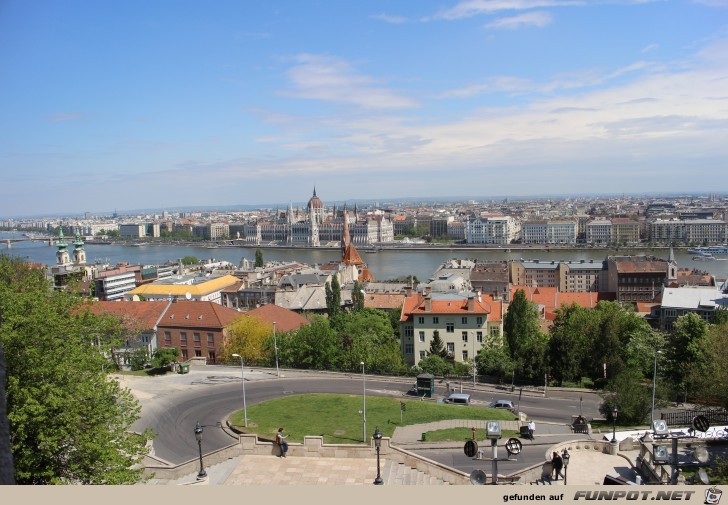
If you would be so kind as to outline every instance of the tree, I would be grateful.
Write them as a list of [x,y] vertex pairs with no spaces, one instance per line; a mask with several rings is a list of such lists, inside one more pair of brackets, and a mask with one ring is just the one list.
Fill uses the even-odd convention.
[[278,343],[279,347],[279,360],[288,366],[297,368],[321,370],[336,370],[341,352],[341,341],[330,327],[328,319],[321,316],[313,316],[310,324],[301,326],[298,330],[280,335]]
[[332,318],[341,311],[341,291],[339,281],[337,275],[333,275],[330,285],[327,283],[325,287],[327,310],[329,317]]
[[105,360],[90,336],[99,332],[99,320],[92,317],[78,317],[80,299],[71,294],[53,290],[40,270],[30,268],[21,262],[0,255],[0,310],[3,316],[0,326],[0,342],[4,350],[7,368],[7,406],[16,482],[20,484],[129,484],[142,480],[142,469],[138,466],[147,450],[146,443],[151,437],[150,433],[135,434],[130,431],[131,425],[139,418],[140,406],[129,391],[108,376],[103,367]]
[[603,395],[604,401],[600,406],[599,411],[608,420],[612,421],[614,405],[618,408],[618,418],[622,424],[642,424],[646,419],[651,409],[651,388],[646,386],[642,372],[634,368],[626,368],[609,381],[607,388],[609,392]]
[[510,377],[514,370],[514,364],[507,350],[504,346],[493,346],[481,350],[476,357],[477,373],[480,375],[487,375],[496,376],[501,380],[506,377]]
[[449,375],[452,368],[451,365],[440,356],[436,354],[430,354],[419,361],[418,366],[419,370],[437,376],[444,376]]
[[550,329],[551,337],[549,341],[549,366],[550,372],[557,381],[558,385],[562,386],[564,380],[570,381],[580,378],[582,370],[581,366],[586,347],[584,328],[584,321],[591,313],[576,304],[569,306],[564,305],[556,311],[556,318]]
[[182,258],[182,264],[185,265],[195,265],[200,263],[200,261],[197,257],[193,256],[186,256]]
[[435,330],[433,335],[433,339],[431,340],[429,349],[427,355],[436,355],[444,359],[449,355],[440,336],[439,331]]
[[367,369],[376,373],[399,373],[404,371],[405,367],[401,352],[399,340],[393,336],[388,315],[382,311],[366,308],[356,312],[338,314],[336,324],[343,348],[340,364],[341,370],[354,371],[359,369],[361,361],[365,362]]
[[540,331],[538,310],[534,303],[526,299],[525,292],[519,288],[515,294],[513,299],[508,308],[504,321],[504,331],[510,355],[516,366],[516,370],[518,374],[534,379],[540,378],[547,368],[546,352],[548,343],[548,336]]
[[680,317],[675,321],[673,330],[668,340],[667,353],[668,362],[667,373],[676,389],[675,393],[683,393],[686,402],[688,393],[695,381],[693,377],[707,374],[708,354],[708,345],[707,334],[708,324],[696,314],[691,312]]
[[178,350],[175,348],[159,348],[154,351],[151,362],[153,368],[158,369],[163,369],[170,366],[173,363],[177,361],[178,357]]
[[728,322],[728,308],[722,307],[718,307],[713,313],[711,317],[710,323],[714,325],[721,325]]
[[263,268],[264,266],[263,254],[261,250],[260,249],[256,249],[255,254],[255,262],[254,267],[257,268]]
[[352,310],[357,311],[364,309],[364,299],[365,295],[362,287],[357,280],[355,282],[352,291],[352,300],[353,306]]
[[272,325],[263,321],[257,317],[253,316],[240,316],[226,326],[226,335],[223,344],[223,350],[224,359],[228,361],[233,361],[237,358],[232,357],[232,354],[238,354],[243,357],[244,362],[249,363],[255,363],[264,357],[266,339],[273,331]]

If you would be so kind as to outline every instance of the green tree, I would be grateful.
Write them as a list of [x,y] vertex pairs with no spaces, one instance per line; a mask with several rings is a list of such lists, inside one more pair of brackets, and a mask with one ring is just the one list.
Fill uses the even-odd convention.
[[361,360],[365,362],[367,369],[376,373],[389,373],[396,374],[404,371],[405,367],[401,352],[399,340],[393,336],[388,314],[378,310],[365,308],[360,311],[337,315],[336,325],[343,347],[343,353],[341,359],[341,369],[347,371],[355,371],[359,369]]
[[364,307],[364,300],[365,294],[362,287],[357,280],[355,282],[352,291],[352,296],[353,310],[356,311],[362,310]]
[[262,250],[258,249],[256,249],[255,254],[255,262],[254,267],[256,268],[260,268],[264,267],[264,263]]
[[0,311],[3,317],[0,323],[0,339],[7,363],[7,405],[16,482],[20,484],[129,484],[142,480],[142,470],[138,465],[146,452],[145,444],[151,436],[148,432],[138,435],[131,432],[130,427],[139,417],[140,407],[128,389],[124,389],[104,371],[105,360],[90,336],[99,333],[98,320],[91,317],[78,317],[80,300],[73,295],[53,290],[40,271],[15,260],[0,255]]
[[668,366],[667,373],[676,389],[675,394],[682,393],[684,401],[687,401],[688,391],[691,391],[691,387],[696,382],[693,378],[707,373],[708,357],[709,353],[707,335],[708,323],[694,313],[689,313],[675,320],[673,329],[668,340],[667,351]]
[[584,329],[586,320],[591,316],[592,312],[573,303],[570,307],[565,305],[556,310],[556,318],[550,329],[551,337],[549,341],[549,368],[552,375],[556,380],[559,386],[563,385],[564,380],[570,381],[581,378],[583,357],[586,350],[586,345]]
[[417,367],[421,371],[437,376],[443,376],[450,375],[452,368],[451,364],[446,361],[440,356],[437,354],[429,354],[419,361]]
[[607,388],[609,392],[602,395],[604,400],[599,409],[600,413],[607,419],[612,421],[614,405],[618,410],[618,419],[621,424],[641,424],[645,422],[651,409],[651,387],[647,387],[641,371],[634,368],[625,368],[609,381]]
[[504,331],[509,352],[516,366],[516,373],[520,376],[524,376],[533,380],[540,379],[547,368],[547,355],[548,337],[540,330],[538,310],[535,304],[527,299],[523,290],[519,289],[515,294],[509,306],[504,319]]
[[444,359],[449,355],[440,336],[438,330],[435,330],[430,345],[427,355],[436,355]]
[[327,312],[330,318],[334,317],[341,311],[341,291],[339,281],[337,275],[333,275],[329,286],[328,282],[325,286],[325,292],[327,308]]
[[501,380],[507,377],[511,377],[514,370],[514,364],[507,350],[504,346],[493,346],[484,349],[479,352],[476,357],[477,373],[480,375],[498,376]]
[[400,322],[402,307],[400,307],[387,313],[388,315],[392,329],[393,336],[398,337],[400,336]]
[[197,257],[193,256],[186,256],[182,258],[182,264],[185,265],[196,265],[200,263],[200,261]]
[[310,324],[301,326],[298,330],[280,335],[278,343],[279,347],[279,360],[287,366],[297,368],[323,370],[337,370],[339,358],[342,351],[341,341],[331,328],[327,318],[320,316],[313,316]]
[[713,313],[711,317],[710,323],[716,325],[721,325],[728,322],[728,308],[722,307],[718,307]]
[[158,369],[165,369],[178,360],[178,350],[175,348],[159,348],[154,351],[151,362],[153,368]]

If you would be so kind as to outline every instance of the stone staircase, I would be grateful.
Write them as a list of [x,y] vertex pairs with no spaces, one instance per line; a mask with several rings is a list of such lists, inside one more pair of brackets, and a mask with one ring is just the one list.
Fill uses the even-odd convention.
[[439,478],[428,475],[423,472],[399,463],[388,460],[384,460],[383,468],[381,472],[381,476],[384,481],[384,485],[450,485],[450,483],[446,482]]

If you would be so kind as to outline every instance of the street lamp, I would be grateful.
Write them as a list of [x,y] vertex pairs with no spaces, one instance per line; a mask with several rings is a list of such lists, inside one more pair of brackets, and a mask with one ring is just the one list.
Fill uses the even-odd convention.
[[656,350],[654,358],[654,362],[653,381],[652,402],[651,406],[650,425],[651,427],[654,420],[655,396],[656,386],[657,358],[658,354],[662,354],[662,351]]
[[365,368],[363,360],[360,364],[362,368],[363,388],[363,442],[366,442],[367,438],[366,437],[366,383]]
[[377,458],[377,476],[373,483],[375,485],[382,485],[384,482],[381,477],[380,470],[380,453],[382,434],[378,426],[377,426],[374,433],[373,437],[375,445]]
[[243,392],[244,419],[244,427],[248,427],[247,415],[246,398],[245,388],[244,367],[244,358],[239,354],[235,353],[231,355],[234,357],[239,357],[241,361],[242,388]]
[[274,347],[275,353],[276,369],[277,377],[280,377],[279,369],[278,354],[277,344],[276,331],[276,324],[277,324],[274,320],[273,324],[274,336]]
[[197,479],[204,479],[207,475],[204,469],[203,465],[202,452],[201,448],[203,428],[197,420],[197,422],[194,431],[195,436],[198,443],[199,453],[200,469],[197,476]]
[[611,442],[615,443],[617,442],[616,437],[616,420],[618,413],[618,409],[616,405],[613,408],[612,412],[613,416],[613,434]]
[[568,466],[570,458],[570,454],[569,454],[567,449],[565,447],[562,452],[562,460],[564,464],[564,485],[568,484],[567,483],[567,476]]

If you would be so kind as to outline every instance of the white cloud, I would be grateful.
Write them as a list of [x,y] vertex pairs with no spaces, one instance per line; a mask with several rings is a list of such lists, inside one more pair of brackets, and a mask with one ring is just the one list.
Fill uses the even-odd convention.
[[392,24],[402,24],[408,21],[407,17],[390,15],[383,13],[374,15],[370,16],[372,19],[376,19]]
[[641,53],[646,53],[654,51],[658,49],[659,47],[659,45],[655,43],[653,43],[648,45],[641,50]]
[[385,87],[380,86],[374,78],[357,73],[347,61],[337,57],[309,54],[301,54],[296,57],[297,65],[288,70],[288,75],[293,85],[292,89],[286,92],[287,95],[303,98],[351,104],[369,108],[381,109],[398,108],[407,108],[419,106],[416,101]]
[[502,11],[511,10],[527,10],[548,7],[575,6],[585,5],[585,1],[575,0],[464,0],[451,8],[440,12],[434,17],[437,18],[451,20],[470,17],[485,14],[491,14]]
[[485,28],[504,29],[517,29],[530,26],[543,27],[552,23],[553,19],[552,15],[550,13],[543,11],[534,11],[510,17],[500,18],[487,24]]

